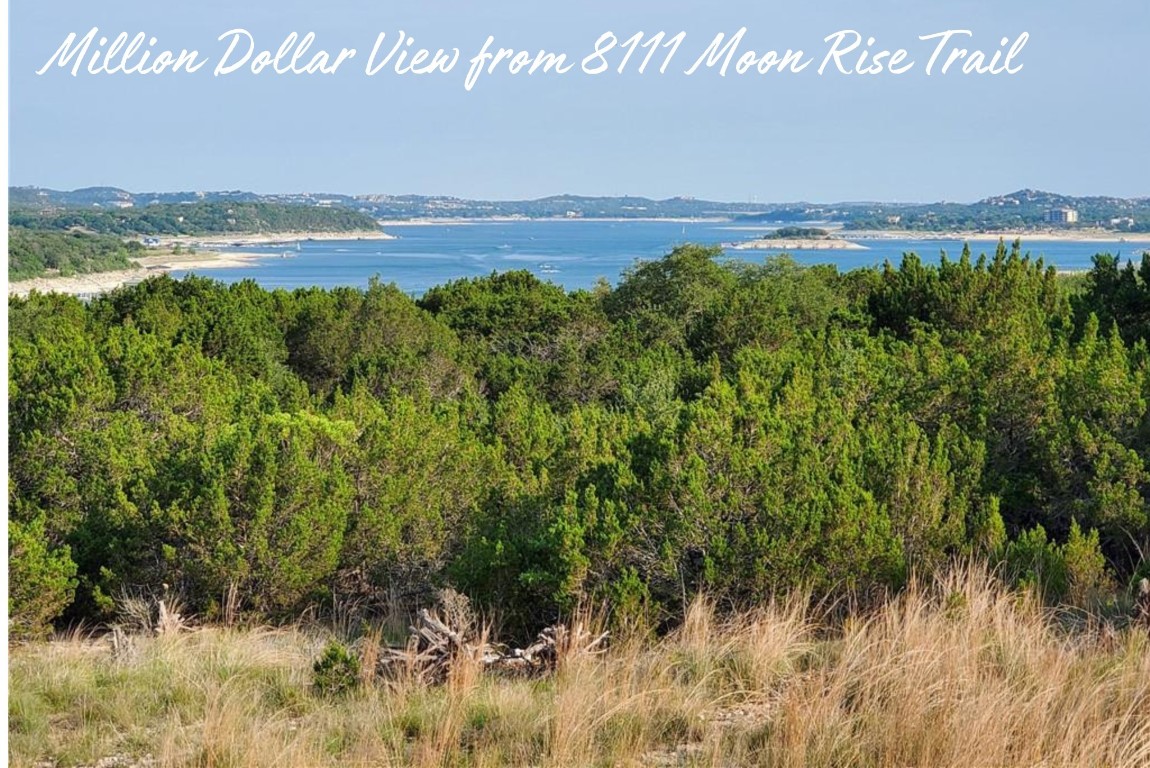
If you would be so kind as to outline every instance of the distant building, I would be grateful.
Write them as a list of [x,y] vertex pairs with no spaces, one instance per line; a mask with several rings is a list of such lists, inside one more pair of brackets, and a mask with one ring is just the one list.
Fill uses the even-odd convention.
[[1048,210],[1045,218],[1047,223],[1062,224],[1073,224],[1078,223],[1079,219],[1078,211],[1072,208],[1066,207],[1061,207]]

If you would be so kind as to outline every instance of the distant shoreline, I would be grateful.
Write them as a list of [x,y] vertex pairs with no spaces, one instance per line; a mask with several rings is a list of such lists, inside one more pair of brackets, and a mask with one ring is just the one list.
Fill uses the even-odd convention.
[[208,251],[202,252],[177,254],[170,252],[145,256],[133,260],[140,266],[133,269],[89,273],[66,276],[45,276],[8,283],[8,296],[26,296],[31,292],[79,295],[106,293],[127,284],[133,283],[156,275],[176,271],[243,267],[260,258],[259,254],[247,254],[231,252]]
[[381,230],[352,230],[344,232],[320,232],[294,231],[271,233],[247,233],[194,236],[189,235],[165,236],[158,238],[160,245],[164,247],[185,246],[200,246],[216,249],[222,249],[238,247],[276,245],[290,245],[298,242],[344,240],[391,240],[397,237]]
[[[197,236],[170,236],[159,238],[160,247],[148,249],[149,255],[134,259],[139,268],[67,276],[45,276],[9,283],[9,295],[25,296],[32,291],[80,295],[104,293],[151,276],[175,271],[204,270],[243,267],[267,257],[268,253],[251,253],[236,249],[264,246],[291,246],[298,242],[319,241],[392,240],[398,237],[381,229],[343,232],[298,232]],[[886,240],[992,242],[1022,238],[1024,245],[1029,241],[1100,243],[1118,246],[1137,245],[1136,252],[1142,251],[1150,241],[1150,233],[1113,233],[1099,230],[1077,231],[1052,230],[979,232],[968,231],[850,230],[836,229],[830,239],[756,239],[723,243],[723,248],[734,251],[802,251],[869,250],[865,242]],[[528,222],[596,222],[603,223],[658,222],[681,224],[730,222],[729,218],[553,218],[485,217],[479,218],[424,219],[380,221],[381,226],[393,227]],[[202,249],[193,252],[174,253],[175,246]]]
[[[149,255],[135,258],[136,268],[60,276],[44,276],[8,283],[8,296],[26,296],[33,291],[74,295],[101,294],[155,275],[176,271],[203,270],[244,267],[262,258],[267,254],[247,253],[232,249],[257,246],[293,245],[300,242],[315,241],[394,240],[397,236],[378,230],[355,230],[344,232],[318,232],[296,231],[274,233],[196,236],[184,235],[159,237],[157,246],[148,249]],[[176,247],[208,250],[175,252]]]
[[[902,230],[898,229],[870,230],[844,230],[841,223],[815,222],[830,227],[835,235],[852,241],[870,239],[995,241],[1002,239],[1009,242],[1015,239],[1063,242],[1112,242],[1137,241],[1150,242],[1150,233],[1128,232],[1097,229],[1081,230],[1041,229],[1025,231],[1014,230],[988,231]],[[450,217],[438,218],[420,217],[409,219],[380,219],[381,227],[428,226],[528,222],[532,223],[571,222],[624,223],[630,222],[698,224],[707,223],[727,223],[753,230],[766,230],[783,222],[746,222],[726,216],[704,217],[552,217],[488,216],[484,217]],[[832,246],[831,249],[840,249],[844,246]],[[808,249],[815,246],[803,246]]]
[[761,250],[784,251],[820,250],[869,250],[866,246],[849,240],[838,238],[814,239],[779,239],[762,238],[732,243],[724,243],[722,247],[732,250]]
[[549,222],[626,223],[630,222],[647,223],[656,223],[660,222],[688,224],[695,223],[721,223],[731,221],[728,217],[604,217],[534,217],[512,216],[492,216],[488,217],[453,217],[437,218],[421,217],[410,219],[383,219],[379,222],[382,227],[399,226],[422,226],[528,222],[532,223]]
[[1001,239],[1009,243],[1016,239],[1021,239],[1024,244],[1029,240],[1039,240],[1055,242],[1085,242],[1118,243],[1130,241],[1150,242],[1150,233],[1129,233],[1094,229],[1081,231],[1065,230],[1041,230],[1023,231],[1013,230],[991,231],[926,231],[904,230],[839,230],[834,234],[853,239],[941,240],[955,240],[977,242],[996,242]]

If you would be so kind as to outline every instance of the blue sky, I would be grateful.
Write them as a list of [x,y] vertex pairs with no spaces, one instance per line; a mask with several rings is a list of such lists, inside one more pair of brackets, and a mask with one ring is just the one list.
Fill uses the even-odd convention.
[[[678,0],[548,2],[517,0],[392,2],[204,0],[195,3],[14,0],[10,5],[10,184],[69,188],[106,184],[136,190],[246,189],[261,192],[313,191],[439,194],[504,199],[563,193],[665,197],[683,195],[728,200],[971,200],[1028,186],[1074,194],[1150,195],[1150,106],[1145,36],[1150,27],[1150,4],[1141,0],[955,0],[858,0],[705,2]],[[624,39],[637,32],[688,33],[667,74],[586,76],[574,71],[561,77],[492,75],[463,90],[467,62],[490,33],[504,47],[562,52],[578,62],[607,29]],[[84,33],[95,25],[105,34],[144,32],[159,39],[156,48],[197,48],[210,63],[194,75],[71,75],[59,69],[35,76],[70,31]],[[360,52],[331,77],[236,74],[217,79],[210,73],[225,48],[217,36],[236,26],[251,31],[258,47],[275,49],[290,31],[317,33],[316,49],[356,48]],[[998,38],[1029,32],[1021,73],[1011,76],[923,75],[931,46],[917,37],[950,28],[967,28],[976,34],[969,47],[997,48]],[[743,50],[803,48],[817,63],[800,75],[681,74],[719,31],[730,33],[747,26]],[[876,48],[907,48],[918,66],[903,76],[814,75],[829,33],[850,28],[877,39]],[[460,47],[464,60],[448,75],[366,77],[362,68],[379,31],[392,39],[401,28],[415,38],[417,47]]]

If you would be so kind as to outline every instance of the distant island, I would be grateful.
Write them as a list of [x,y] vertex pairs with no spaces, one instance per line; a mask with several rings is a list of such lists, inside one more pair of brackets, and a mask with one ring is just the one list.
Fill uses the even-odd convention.
[[726,247],[732,250],[764,250],[787,251],[816,250],[865,250],[865,246],[840,237],[833,236],[830,231],[820,228],[808,227],[786,226],[770,232],[757,239],[726,244]]
[[763,235],[761,239],[766,240],[784,240],[795,239],[818,240],[825,240],[830,238],[830,231],[820,228],[787,226],[789,227],[783,227]]

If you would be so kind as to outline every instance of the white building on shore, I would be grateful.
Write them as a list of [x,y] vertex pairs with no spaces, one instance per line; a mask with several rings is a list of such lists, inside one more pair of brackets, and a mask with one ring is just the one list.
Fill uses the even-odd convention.
[[1045,217],[1047,223],[1062,224],[1074,224],[1079,222],[1079,215],[1077,210],[1069,207],[1061,207],[1048,210]]

